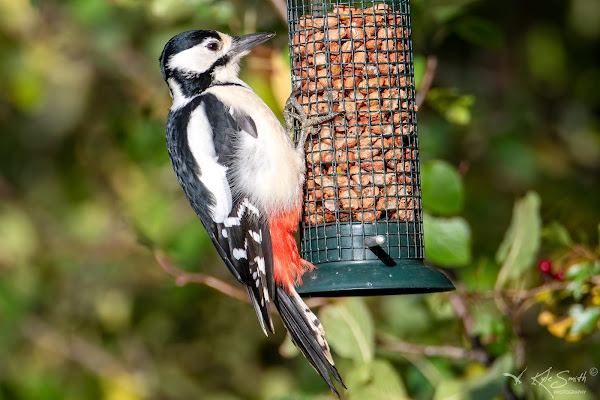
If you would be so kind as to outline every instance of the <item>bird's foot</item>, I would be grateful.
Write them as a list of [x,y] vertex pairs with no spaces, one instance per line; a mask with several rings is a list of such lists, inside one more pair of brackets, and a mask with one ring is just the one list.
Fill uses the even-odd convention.
[[343,114],[343,112],[332,113],[322,116],[309,118],[306,112],[297,99],[297,97],[300,91],[296,89],[287,100],[283,111],[286,124],[286,130],[291,136],[293,133],[294,120],[298,121],[301,128],[301,132],[296,147],[303,149],[307,138],[315,133],[317,126],[334,118],[339,115]]

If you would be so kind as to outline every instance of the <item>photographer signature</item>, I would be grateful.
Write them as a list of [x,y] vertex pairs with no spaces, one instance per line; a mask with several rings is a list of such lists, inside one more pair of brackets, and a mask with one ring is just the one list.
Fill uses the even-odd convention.
[[[553,392],[549,389],[557,390],[565,387],[570,382],[585,383],[587,379],[587,371],[585,371],[580,374],[572,377],[569,370],[563,370],[556,373],[552,374],[553,367],[550,367],[545,370],[531,377],[531,385],[537,385],[545,389],[551,396],[553,398]],[[527,366],[518,376],[508,373],[503,373],[504,376],[511,377],[514,381],[515,384],[521,384],[522,380],[521,379],[527,369]],[[591,376],[597,375],[597,369],[593,368],[589,371]]]

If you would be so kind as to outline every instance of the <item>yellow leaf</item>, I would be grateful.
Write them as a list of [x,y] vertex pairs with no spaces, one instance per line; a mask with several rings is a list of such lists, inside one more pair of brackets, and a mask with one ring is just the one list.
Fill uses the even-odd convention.
[[538,315],[538,323],[543,326],[546,326],[550,324],[555,322],[556,318],[556,316],[547,310],[542,312]]
[[560,338],[564,338],[568,329],[573,323],[573,317],[569,317],[571,316],[565,318],[551,324],[547,327],[548,331],[553,335]]

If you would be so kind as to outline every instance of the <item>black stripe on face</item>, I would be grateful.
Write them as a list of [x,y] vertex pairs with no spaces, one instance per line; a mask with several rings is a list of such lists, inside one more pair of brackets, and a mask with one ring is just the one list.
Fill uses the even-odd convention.
[[182,73],[176,70],[170,70],[167,74],[167,79],[172,78],[176,80],[184,96],[188,98],[203,92],[214,84],[213,75],[215,68],[225,65],[229,62],[230,58],[228,55],[224,55],[213,64],[210,69],[200,74],[195,75],[191,78],[188,74]]

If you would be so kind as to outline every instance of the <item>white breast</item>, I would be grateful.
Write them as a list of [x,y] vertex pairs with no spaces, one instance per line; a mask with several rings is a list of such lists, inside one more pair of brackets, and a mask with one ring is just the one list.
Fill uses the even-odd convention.
[[225,104],[251,116],[255,123],[258,134],[256,138],[250,135],[245,135],[240,139],[237,159],[241,161],[233,166],[232,175],[234,179],[234,194],[248,196],[266,209],[271,214],[281,211],[286,211],[296,207],[301,199],[301,192],[305,170],[305,165],[302,153],[298,152],[277,118],[265,103],[251,89],[238,86],[216,86],[207,90],[215,95]]

